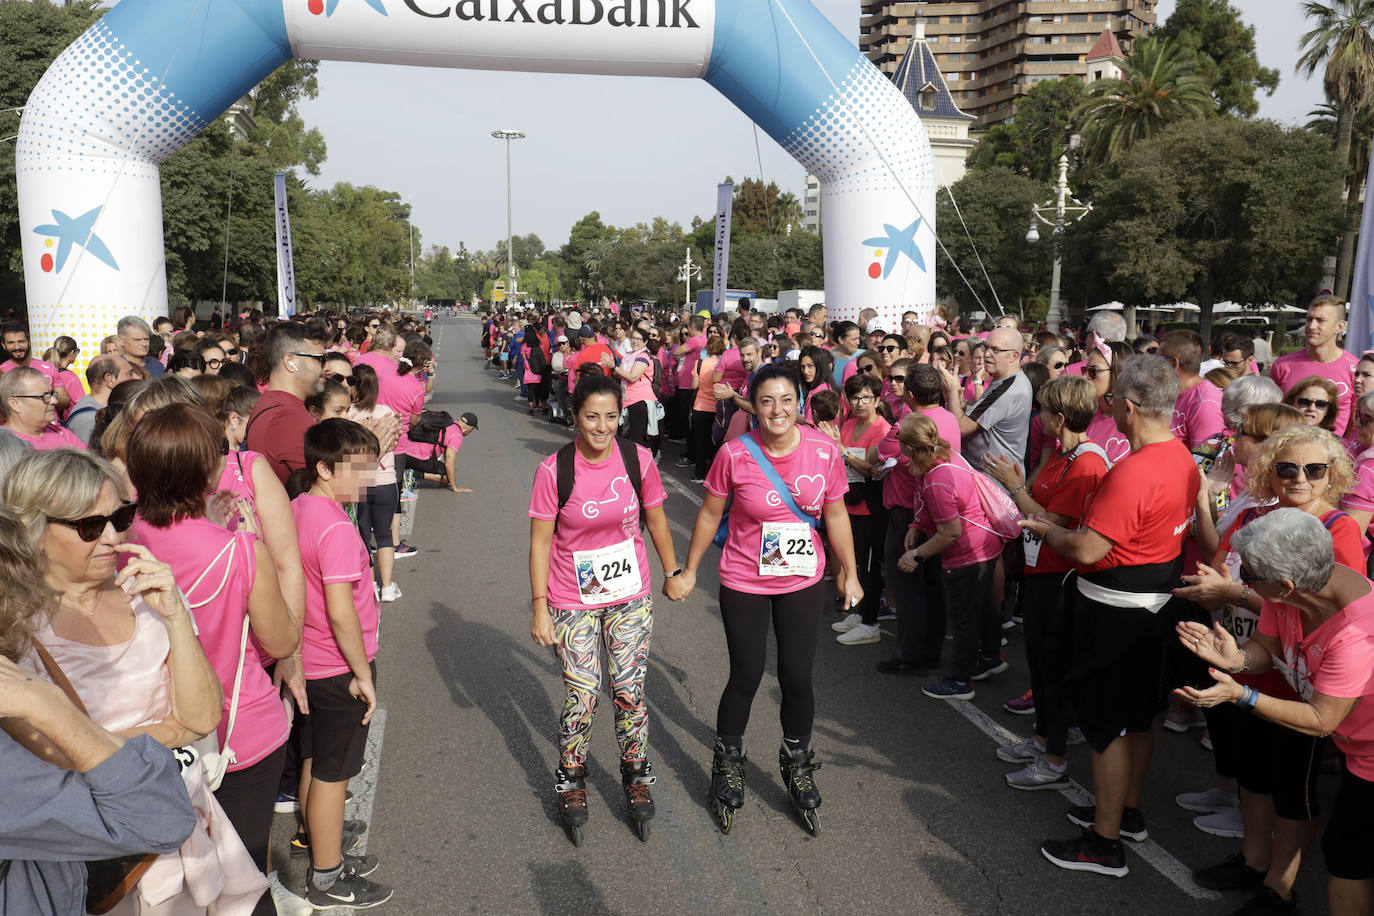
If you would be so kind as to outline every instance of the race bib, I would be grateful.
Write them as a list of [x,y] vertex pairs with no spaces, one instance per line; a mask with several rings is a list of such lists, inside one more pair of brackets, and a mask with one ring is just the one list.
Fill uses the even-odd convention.
[[1023,547],[1026,566],[1032,568],[1036,567],[1043,542],[1043,539],[1029,530],[1023,530]]
[[573,552],[573,558],[579,593],[584,603],[601,605],[627,601],[636,596],[642,589],[643,585],[637,560],[634,539],[628,539],[617,544],[593,550]]
[[767,576],[795,576],[810,577],[815,575],[818,569],[818,559],[810,526],[803,523],[769,523],[762,524],[759,557],[759,574]]
[[[866,458],[867,450],[861,447],[845,447],[843,451],[846,457],[853,458],[862,459]],[[846,463],[846,471],[847,479],[850,484],[861,483],[866,479],[855,469]]]
[[172,756],[179,766],[179,770],[183,777],[200,761],[200,754],[192,745],[187,745],[171,749]]

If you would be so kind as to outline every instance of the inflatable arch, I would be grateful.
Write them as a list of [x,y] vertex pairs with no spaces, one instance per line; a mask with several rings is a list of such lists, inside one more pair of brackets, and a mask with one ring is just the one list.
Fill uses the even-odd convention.
[[855,317],[864,307],[874,307],[890,329],[908,308],[926,312],[934,307],[934,178],[930,142],[910,103],[806,0],[123,0],[62,53],[33,90],[23,115],[15,151],[28,306],[35,342],[69,332],[90,355],[123,314],[154,317],[168,313],[158,165],[266,76],[293,57],[459,68],[705,78],[821,181],[826,295],[831,317]]

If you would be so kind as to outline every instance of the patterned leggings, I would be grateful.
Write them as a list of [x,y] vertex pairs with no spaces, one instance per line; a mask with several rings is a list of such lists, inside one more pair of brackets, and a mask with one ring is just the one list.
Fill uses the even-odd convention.
[[610,670],[612,695],[615,703],[615,728],[623,759],[645,759],[647,739],[647,709],[644,698],[644,681],[652,624],[652,598],[647,596],[634,601],[588,610],[552,609],[558,655],[567,692],[559,727],[560,764],[566,767],[584,765],[595,710],[603,685],[601,646],[604,640]]

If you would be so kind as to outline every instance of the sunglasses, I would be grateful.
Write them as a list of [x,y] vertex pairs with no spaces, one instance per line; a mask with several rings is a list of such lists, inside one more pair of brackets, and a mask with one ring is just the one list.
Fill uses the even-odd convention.
[[872,364],[864,366],[859,367],[858,371],[865,373],[872,373],[876,372],[876,368]]
[[1330,466],[1329,463],[1312,463],[1301,465],[1291,462],[1274,462],[1273,469],[1279,478],[1285,480],[1297,480],[1300,470],[1307,481],[1312,481],[1324,479]]
[[305,352],[294,352],[294,351],[289,354],[297,357],[310,358],[316,360],[323,366],[326,360],[326,355],[322,353],[317,354]]
[[1066,362],[1054,362],[1056,363],[1051,363],[1049,368],[1056,371],[1060,371],[1067,367],[1068,363]]
[[235,348],[225,348],[224,351],[227,357],[233,358],[238,356],[240,351]]
[[891,353],[900,352],[900,347],[896,345],[883,345],[883,346],[876,348],[884,352]]
[[1146,347],[1143,352],[1146,354],[1154,355],[1158,353],[1158,346],[1152,346],[1150,347]]
[[357,383],[357,379],[352,376],[346,376],[339,373],[325,373],[325,377],[350,387],[356,387]]
[[890,375],[889,378],[890,381],[896,383],[905,383],[907,376],[905,375]]
[[62,525],[74,529],[84,542],[94,542],[102,535],[107,524],[112,526],[116,532],[125,532],[132,524],[136,515],[137,503],[124,503],[119,509],[109,515],[94,515],[76,519],[68,519],[48,518],[49,522]]
[[1103,368],[1087,366],[1081,371],[1084,377],[1094,380],[1104,374],[1110,374],[1110,368]]
[[1296,406],[1300,409],[1316,409],[1324,411],[1330,407],[1332,401],[1324,399],[1312,399],[1300,397],[1295,400]]

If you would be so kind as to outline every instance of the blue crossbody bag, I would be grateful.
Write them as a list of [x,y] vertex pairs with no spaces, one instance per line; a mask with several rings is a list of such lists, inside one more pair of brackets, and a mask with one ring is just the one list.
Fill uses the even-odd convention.
[[[752,435],[746,433],[742,438],[746,448],[756,463],[768,479],[784,504],[798,519],[813,529],[817,528],[819,523],[816,517],[802,511],[795,501],[789,489]],[[713,541],[716,546],[723,547],[728,537],[730,505],[726,506]]]

